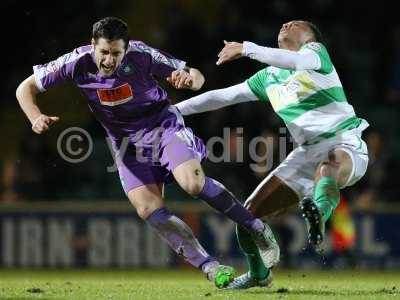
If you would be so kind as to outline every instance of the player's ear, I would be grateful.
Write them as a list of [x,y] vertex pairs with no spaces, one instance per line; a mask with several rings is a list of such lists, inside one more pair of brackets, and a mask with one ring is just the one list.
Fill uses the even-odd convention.
[[93,38],[92,37],[91,42],[92,46],[94,47],[96,43],[95,39]]
[[310,42],[316,42],[316,39],[314,33],[309,30],[308,30],[306,31],[305,32],[303,37],[304,41],[304,44],[306,44]]

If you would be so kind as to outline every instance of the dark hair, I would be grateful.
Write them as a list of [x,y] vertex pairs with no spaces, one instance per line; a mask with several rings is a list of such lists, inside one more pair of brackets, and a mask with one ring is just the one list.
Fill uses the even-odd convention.
[[129,41],[128,30],[128,26],[125,22],[118,18],[114,17],[106,17],[96,22],[93,26],[92,34],[92,38],[96,41],[100,38],[104,38],[108,40],[113,41],[121,39],[125,42],[125,48],[127,48]]
[[305,21],[308,26],[312,32],[315,38],[316,42],[323,42],[323,38],[321,32],[315,24],[309,21]]

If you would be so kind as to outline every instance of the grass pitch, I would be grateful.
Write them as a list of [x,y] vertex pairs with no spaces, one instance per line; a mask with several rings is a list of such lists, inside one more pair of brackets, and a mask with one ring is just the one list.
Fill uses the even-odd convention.
[[185,270],[163,271],[82,271],[42,271],[0,270],[0,299],[97,299],[128,299],[137,300],[141,299],[180,300],[203,299],[207,300],[216,299],[242,299],[246,300],[269,299],[337,299],[343,300],[352,299],[400,299],[400,272],[332,271],[319,272],[315,271],[291,271],[275,270],[274,275],[274,283],[270,289],[257,288],[241,291],[230,291],[218,290],[209,283],[200,272]]

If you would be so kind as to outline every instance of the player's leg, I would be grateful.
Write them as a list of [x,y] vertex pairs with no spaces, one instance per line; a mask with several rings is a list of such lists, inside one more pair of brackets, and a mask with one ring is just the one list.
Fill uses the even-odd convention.
[[246,201],[245,205],[255,216],[260,218],[269,217],[286,212],[287,209],[297,204],[299,200],[297,193],[278,177],[272,174],[263,180],[249,197]]
[[[305,158],[305,151],[301,148],[295,148],[288,156],[285,160],[264,179],[246,201],[245,205],[255,216],[263,218],[282,213],[291,206],[298,203],[299,195],[304,194],[308,187],[306,186],[312,184],[312,178],[314,171],[310,169]],[[261,263],[255,247],[249,235],[238,227],[237,231],[238,235],[238,239],[242,249],[248,254],[248,261],[251,273],[257,278],[262,278],[266,276],[266,269]],[[276,242],[272,242],[271,248],[265,251],[264,253],[260,251],[261,256],[264,255],[270,263],[265,266],[266,267],[273,266],[279,259],[279,247]],[[273,241],[275,240],[271,230],[268,238]]]
[[[164,205],[164,201],[162,197],[162,184],[150,184],[137,187],[128,192],[128,198],[137,211],[138,215],[150,225],[171,247],[178,255],[182,257],[196,268],[200,268],[209,277],[215,277],[215,273],[219,266],[219,262],[208,254],[200,244],[187,224],[167,209]],[[209,278],[212,280],[215,278]]]
[[[306,150],[300,147],[293,150],[283,162],[264,179],[246,201],[245,205],[256,217],[267,218],[282,213],[298,202],[302,195],[308,194],[313,185],[313,177],[315,169],[306,158]],[[275,241],[272,231],[268,234],[271,241],[270,248],[263,251],[257,251],[256,245],[247,233],[239,228],[237,228],[237,232],[238,240],[242,250],[245,252],[250,271],[234,280],[230,285],[233,289],[242,289],[257,286],[264,286],[269,285],[272,280],[268,264],[263,264],[262,254],[270,261],[269,265],[275,265],[279,258],[279,246]]]
[[[219,262],[208,254],[203,248],[195,237],[192,231],[184,222],[171,212],[164,206],[163,191],[163,182],[165,178],[165,172],[164,168],[154,166],[151,161],[145,162],[140,162],[135,156],[135,152],[130,144],[123,155],[116,150],[116,161],[121,182],[125,192],[133,206],[136,208],[138,215],[150,225],[173,249],[178,254],[194,266],[201,269],[209,279],[213,279],[220,269]],[[230,280],[225,280],[225,284],[232,280],[228,278]],[[222,271],[222,279],[224,279],[224,274]]]
[[335,149],[329,153],[327,161],[321,162],[316,171],[315,178],[314,200],[322,215],[323,222],[327,221],[338,204],[339,202],[339,189],[345,185],[349,178],[353,167],[352,159],[348,153],[340,149]]
[[180,186],[187,192],[193,196],[201,198],[211,206],[225,215],[250,232],[257,245],[261,247],[267,248],[270,244],[265,233],[266,228],[264,224],[260,219],[256,219],[235,197],[232,193],[225,188],[222,184],[215,180],[205,176],[200,163],[206,156],[206,150],[204,145],[201,140],[194,136],[190,129],[184,127],[181,117],[175,108],[171,108],[171,112],[175,114],[175,119],[171,119],[170,127],[163,132],[161,139],[161,153],[160,161],[167,169],[173,173],[174,177]]
[[263,227],[261,220],[255,218],[235,197],[224,185],[213,179],[205,176],[199,161],[196,159],[191,159],[177,166],[173,171],[173,175],[180,186],[188,193],[193,196],[201,199],[208,203],[212,207],[225,215],[245,229],[251,232]]
[[249,211],[245,209],[232,193],[225,188],[222,184],[212,178],[206,177],[200,164],[201,161],[206,158],[206,149],[204,144],[200,139],[193,135],[192,131],[184,126],[182,117],[175,107],[171,106],[169,110],[171,114],[168,120],[168,127],[162,132],[160,144],[162,149],[161,154],[160,161],[173,175],[178,184],[188,193],[194,197],[198,197],[206,202],[211,206],[245,228],[253,232],[262,230],[264,226],[261,220],[255,219]]
[[328,159],[321,162],[318,166],[315,175],[315,185],[313,199],[305,198],[301,204],[303,215],[306,219],[309,229],[309,237],[311,242],[317,246],[322,242],[325,228],[325,222],[329,219],[339,202],[340,198],[340,189],[352,184],[362,177],[366,170],[368,162],[367,155],[354,150],[350,147],[338,147],[328,152]]
[[[276,215],[284,212],[292,206],[298,203],[298,197],[296,193],[280,179],[276,176],[272,175],[264,179],[246,201],[245,207],[249,209],[256,217],[264,218]],[[257,246],[250,235],[244,230],[239,227],[236,228],[237,237],[240,247],[245,254],[249,267],[249,272],[237,278],[228,286],[233,289],[244,289],[256,286],[268,286],[272,281],[272,275],[269,269],[264,264]],[[272,241],[270,249],[265,253],[272,265],[277,264],[279,257],[279,247],[271,230],[268,237]]]
[[[184,190],[193,196],[198,197],[206,202],[211,206],[238,224],[240,228],[248,233],[256,244],[259,249],[264,253],[261,249],[270,249],[272,241],[269,238],[271,230],[259,219],[254,217],[235,197],[235,196],[220,183],[213,179],[205,176],[198,159],[191,159],[183,162],[173,169],[173,174],[176,180]],[[263,261],[269,267],[271,266],[269,261]],[[262,255],[262,259],[266,260],[268,257]],[[167,153],[173,151],[167,147]],[[177,145],[172,146],[176,149]]]
[[[298,198],[297,194],[276,176],[269,176],[264,179],[246,201],[245,206],[247,208],[257,217],[262,218],[270,217],[286,211],[290,207],[298,203]],[[237,228],[237,234],[240,247],[247,255],[251,276],[259,279],[267,277],[267,269],[262,262],[257,248],[250,236],[240,228]],[[276,264],[279,259],[279,246],[271,255],[272,264]],[[269,238],[274,239],[272,232]]]

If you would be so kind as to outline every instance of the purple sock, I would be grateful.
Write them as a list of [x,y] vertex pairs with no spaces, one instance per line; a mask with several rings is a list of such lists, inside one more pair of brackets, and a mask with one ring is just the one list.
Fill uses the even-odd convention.
[[209,262],[215,261],[217,260],[209,255],[200,244],[187,224],[173,214],[165,207],[162,207],[155,210],[146,220],[157,232],[173,249],[178,255],[183,257],[184,259],[197,268],[201,268],[205,264]]
[[255,225],[258,226],[258,221],[235,197],[235,196],[220,183],[212,178],[206,177],[205,180],[205,184],[201,192],[198,197],[205,201],[212,207],[225,215],[235,222],[239,225],[251,231],[255,229]]

